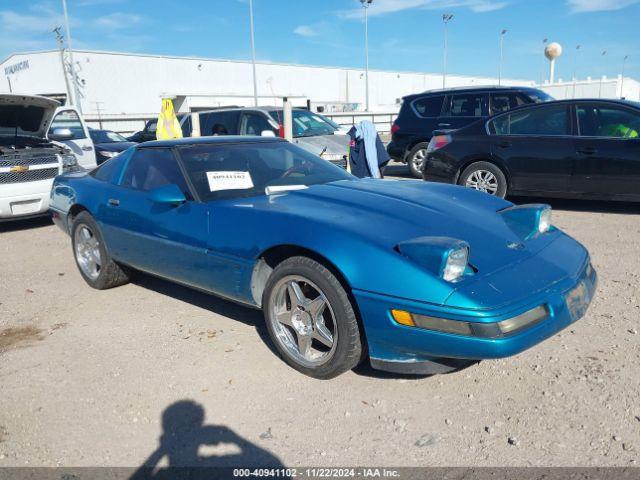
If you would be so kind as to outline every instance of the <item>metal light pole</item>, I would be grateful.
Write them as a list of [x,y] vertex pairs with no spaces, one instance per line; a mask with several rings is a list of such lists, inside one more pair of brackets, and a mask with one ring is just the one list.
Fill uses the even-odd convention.
[[507,29],[502,29],[500,35],[500,58],[499,67],[498,84],[500,87],[501,83],[502,76],[503,58],[503,45],[504,37],[507,32]]
[[623,59],[622,70],[621,78],[620,95],[621,99],[625,99],[624,94],[623,88],[624,84],[624,78],[625,72],[626,62],[629,56],[625,55]]
[[576,46],[576,50],[573,61],[574,65],[573,66],[573,75],[572,73],[573,87],[572,98],[575,98],[576,88],[577,77],[576,76],[576,69],[578,54],[581,48],[581,47],[580,43]]
[[254,105],[258,107],[258,94],[257,85],[256,62],[255,47],[254,28],[253,5],[253,0],[249,0],[250,20],[250,34],[252,57],[253,86],[254,98]]
[[[543,66],[540,84],[543,84],[545,79],[545,68],[544,57],[543,60]],[[545,49],[548,42],[548,38],[546,37],[542,40],[544,46],[543,50]]]
[[82,113],[82,109],[78,84],[78,79],[75,72],[75,64],[73,54],[71,31],[70,28],[66,0],[62,0],[63,11],[65,24],[65,29],[67,37],[67,41],[70,64],[70,73],[72,78],[73,88],[73,98],[70,98],[71,104],[77,107],[81,114]]
[[442,17],[444,25],[444,46],[443,69],[443,89],[446,88],[447,61],[447,28],[448,24],[454,17],[454,15],[445,13]]
[[[599,89],[599,93],[598,98],[601,98],[602,90],[602,85],[603,77],[604,76],[600,75]],[[607,50],[604,50],[601,55],[604,57],[607,53]]]
[[369,99],[369,60],[368,37],[368,8],[371,4],[373,0],[360,0],[365,12],[365,82],[366,96],[365,111],[369,111],[370,104]]

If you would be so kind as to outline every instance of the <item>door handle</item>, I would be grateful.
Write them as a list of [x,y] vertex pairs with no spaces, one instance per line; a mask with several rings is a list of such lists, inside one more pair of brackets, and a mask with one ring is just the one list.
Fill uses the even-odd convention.
[[441,127],[449,127],[452,125],[449,123],[439,123],[438,126]]
[[496,144],[497,147],[502,148],[508,148],[512,146],[512,142],[502,141]]
[[577,151],[578,153],[586,155],[592,155],[596,153],[597,153],[597,149],[594,147],[581,147],[583,148],[578,148]]
[[120,205],[120,201],[117,199],[108,199],[108,204],[115,207]]
[[80,148],[84,151],[91,151],[94,149],[90,146],[84,146]]

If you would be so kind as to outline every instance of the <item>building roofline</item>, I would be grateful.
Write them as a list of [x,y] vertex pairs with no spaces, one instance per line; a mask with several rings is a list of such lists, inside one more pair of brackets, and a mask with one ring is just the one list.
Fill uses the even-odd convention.
[[[81,53],[111,55],[156,58],[182,60],[209,61],[232,63],[251,64],[251,60],[243,60],[229,59],[205,57],[166,55],[126,52],[80,49],[74,49],[74,53]],[[364,71],[364,68],[342,66],[320,65],[289,63],[284,62],[256,61],[256,65],[267,65],[329,69],[344,70]],[[426,72],[398,70],[369,69],[370,72],[397,74],[430,75],[442,75],[438,72]],[[1,64],[13,56],[22,55],[31,55],[49,53],[57,53],[59,50],[51,49],[46,50],[18,52],[10,54]],[[482,78],[491,79],[494,77],[489,76],[453,74],[449,73],[448,77],[469,78]],[[534,83],[534,80],[528,80],[512,78],[504,78],[503,81]]]

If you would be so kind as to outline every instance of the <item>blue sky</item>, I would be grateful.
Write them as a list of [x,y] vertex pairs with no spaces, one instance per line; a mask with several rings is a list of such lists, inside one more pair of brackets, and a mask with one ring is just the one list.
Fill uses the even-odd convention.
[[[370,68],[434,72],[442,71],[443,12],[456,15],[449,25],[449,73],[497,76],[499,52],[499,31],[508,28],[504,45],[504,77],[540,80],[548,69],[542,54],[544,38],[561,43],[565,49],[557,68],[558,76],[569,80],[575,64],[578,77],[620,74],[624,55],[629,55],[626,68],[627,75],[640,78],[640,27],[640,0],[374,0],[369,10]],[[68,0],[74,47],[78,48],[185,56],[249,59],[248,0]],[[363,15],[359,0],[253,0],[258,60],[358,67],[363,65]],[[0,0],[0,59],[13,52],[56,48],[51,28],[61,23],[61,0]],[[577,56],[575,48],[579,43],[581,47]]]

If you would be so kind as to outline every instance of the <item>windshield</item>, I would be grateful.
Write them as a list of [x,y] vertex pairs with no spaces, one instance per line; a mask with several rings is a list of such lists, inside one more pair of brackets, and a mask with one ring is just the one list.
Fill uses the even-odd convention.
[[90,130],[90,136],[93,142],[98,144],[105,143],[127,142],[128,141],[125,137],[115,132],[104,130]]
[[[333,135],[335,131],[340,128],[323,116],[304,110],[292,110],[293,128],[293,137],[304,137],[324,135]],[[282,124],[283,110],[277,110],[269,112],[271,116],[278,124]]]
[[355,178],[344,170],[296,146],[284,141],[254,143],[189,145],[179,149],[181,160],[200,198],[204,201],[227,198],[237,198],[264,195],[266,187],[292,186],[308,186]]

